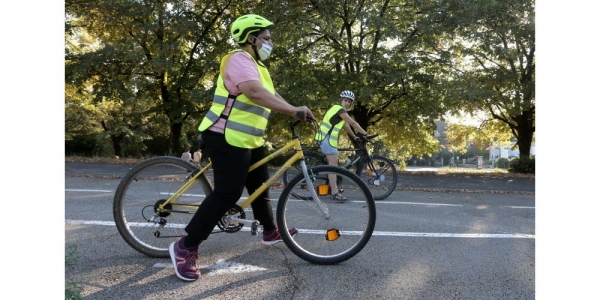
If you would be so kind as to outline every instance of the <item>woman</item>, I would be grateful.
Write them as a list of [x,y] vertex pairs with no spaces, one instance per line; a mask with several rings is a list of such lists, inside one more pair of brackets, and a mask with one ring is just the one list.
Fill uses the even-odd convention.
[[[253,193],[269,176],[266,164],[248,173],[250,165],[266,157],[263,136],[271,110],[297,117],[303,120],[314,117],[311,111],[305,106],[295,107],[286,102],[275,90],[268,71],[262,62],[269,57],[273,46],[270,29],[273,23],[258,15],[249,14],[240,17],[233,22],[230,34],[239,47],[223,57],[214,97],[210,108],[199,127],[206,152],[212,161],[214,174],[214,190],[203,202],[185,229],[188,235],[170,245],[169,250],[177,277],[186,281],[193,281],[199,278],[200,272],[196,265],[198,247],[202,241],[206,240],[223,215],[240,199],[245,185],[249,194]],[[253,216],[263,227],[262,244],[271,245],[282,240],[274,221],[273,212],[268,190],[260,195],[252,204]],[[295,235],[299,232],[293,227],[289,233]]]
[[[353,128],[358,132],[366,136],[367,132],[353,119],[349,116],[348,111],[350,111],[355,97],[354,93],[348,90],[343,90],[340,95],[339,104],[335,104],[327,111],[315,137],[319,144],[322,152],[325,154],[329,165],[338,165],[339,154],[337,149],[340,131],[343,127],[350,137],[355,140],[358,138],[352,129]],[[329,183],[331,190],[332,197],[335,202],[344,202],[348,199],[341,194],[342,190],[338,190],[335,174],[329,174]]]

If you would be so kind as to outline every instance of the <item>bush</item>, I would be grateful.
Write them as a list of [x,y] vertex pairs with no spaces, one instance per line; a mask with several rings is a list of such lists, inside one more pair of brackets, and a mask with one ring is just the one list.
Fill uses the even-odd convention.
[[509,160],[507,158],[501,157],[496,160],[496,168],[500,168],[507,169],[509,166]]
[[509,164],[509,169],[507,170],[511,173],[536,174],[535,173],[535,158],[516,158],[512,160],[511,160]]
[[101,135],[93,133],[91,134],[84,134],[75,136],[69,140],[65,140],[65,156],[84,156],[88,157],[101,156],[110,156],[112,148],[106,147],[103,141]]

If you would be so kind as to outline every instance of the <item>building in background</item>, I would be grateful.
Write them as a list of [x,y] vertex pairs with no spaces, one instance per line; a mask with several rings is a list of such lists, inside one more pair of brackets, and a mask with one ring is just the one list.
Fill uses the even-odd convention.
[[[489,147],[489,159],[494,161],[499,158],[503,157],[508,159],[510,158],[519,156],[520,153],[518,149],[514,150],[510,149],[517,143],[514,143],[510,146],[493,146]],[[535,156],[535,143],[532,143],[530,151],[531,156]]]

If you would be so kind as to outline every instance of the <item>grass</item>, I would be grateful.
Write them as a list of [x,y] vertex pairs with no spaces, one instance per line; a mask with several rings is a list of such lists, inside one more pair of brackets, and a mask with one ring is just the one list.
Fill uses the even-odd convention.
[[99,163],[122,164],[135,164],[141,162],[146,158],[137,159],[139,158],[121,158],[117,156],[115,157],[91,157],[71,156],[65,156],[65,162],[95,162]]
[[[83,288],[80,284],[71,281],[65,283],[65,299],[73,300],[77,300],[82,299],[81,293]],[[72,266],[76,264],[78,260],[77,249],[77,245],[73,244],[66,247],[65,252],[65,266],[68,267]]]
[[492,173],[505,174],[509,172],[505,169],[502,169],[496,168],[492,170],[468,169],[470,168],[442,168],[440,169],[439,169],[438,173],[449,174],[456,174],[454,173],[463,174],[487,174]]
[[455,168],[445,167],[430,171],[416,171],[406,170],[402,172],[415,173],[432,173],[440,175],[474,175],[503,177],[520,178],[535,178],[535,174],[531,174],[509,173],[506,169],[496,168],[492,170],[490,169],[461,168]]

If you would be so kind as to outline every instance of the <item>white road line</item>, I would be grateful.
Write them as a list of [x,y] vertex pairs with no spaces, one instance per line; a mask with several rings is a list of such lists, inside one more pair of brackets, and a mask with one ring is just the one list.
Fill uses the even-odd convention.
[[535,239],[535,235],[525,234],[515,233],[517,234],[494,234],[472,233],[426,233],[404,232],[391,232],[375,231],[372,236],[390,236],[413,237],[444,237],[467,238],[518,238]]
[[[438,206],[463,207],[463,205],[452,204],[438,203],[429,203],[407,202],[385,201],[376,201],[376,204],[391,204],[414,205]],[[104,190],[96,190],[74,189],[65,189],[65,191],[76,192],[95,192],[110,193],[114,193],[114,191]],[[207,195],[201,194],[184,194],[184,196],[193,197],[204,197]],[[270,198],[271,201],[278,201],[279,198]],[[249,197],[245,196],[240,198],[240,200],[245,200]],[[159,193],[166,195],[173,195],[173,193]],[[524,207],[510,207],[513,208],[526,208]],[[302,200],[290,200],[293,201],[304,201]],[[352,201],[355,202],[363,202],[361,201]],[[276,192],[271,194],[277,194]]]
[[[445,238],[449,237],[454,238],[512,238],[531,239],[535,239],[535,235],[518,233],[512,234],[497,234],[475,233],[430,233],[408,232],[375,231],[374,231],[373,236],[404,237],[441,237]],[[111,226],[115,226],[115,222],[111,221],[71,220],[66,220],[65,223],[71,225],[90,225]],[[325,231],[317,230],[313,230],[299,229],[299,232],[305,234],[325,234]],[[129,223],[129,226],[134,227],[150,227],[154,225],[148,223]],[[363,234],[361,232],[351,231],[341,231],[342,234],[353,235]],[[181,228],[185,228],[186,224],[168,224],[167,227]],[[249,227],[243,227],[240,231],[250,231]]]
[[376,204],[382,203],[383,204],[395,204],[414,205],[422,205],[441,206],[451,206],[462,207],[463,205],[452,204],[436,203],[425,203],[409,202],[405,202],[387,201],[376,201]]
[[78,189],[65,189],[65,191],[70,192],[95,192],[110,193],[114,193],[114,191],[110,190],[96,190]]
[[535,207],[521,206],[506,206],[510,208],[525,209],[535,209]]

